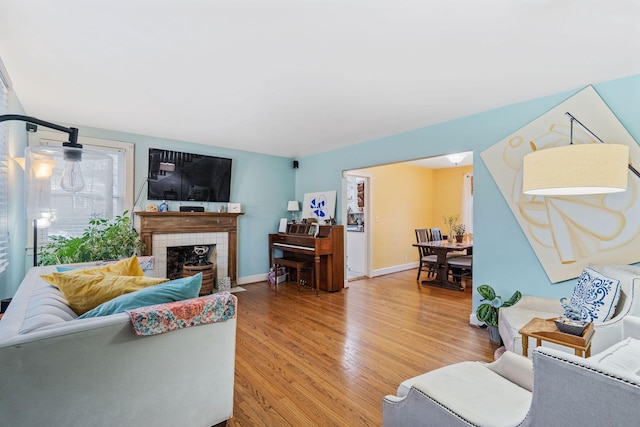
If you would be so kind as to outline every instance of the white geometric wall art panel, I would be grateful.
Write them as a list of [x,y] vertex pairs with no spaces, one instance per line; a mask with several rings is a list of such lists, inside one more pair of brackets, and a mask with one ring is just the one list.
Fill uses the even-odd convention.
[[[556,283],[578,277],[584,267],[591,263],[606,263],[629,264],[640,261],[640,179],[629,171],[628,190],[620,193],[579,196],[534,196],[522,194],[522,158],[532,151],[531,143],[539,150],[570,144],[570,118],[564,113],[568,112],[606,143],[624,144],[630,147],[630,162],[636,166],[640,165],[640,147],[600,97],[592,86],[588,86],[538,118],[481,153],[482,158],[552,283]],[[575,122],[573,129],[573,144],[600,143]]]

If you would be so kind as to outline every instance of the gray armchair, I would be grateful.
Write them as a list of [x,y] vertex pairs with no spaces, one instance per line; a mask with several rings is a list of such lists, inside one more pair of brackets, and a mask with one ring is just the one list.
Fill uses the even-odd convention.
[[[508,351],[494,363],[463,362],[437,369],[406,381],[399,386],[397,396],[386,396],[383,400],[383,427],[438,426],[480,426],[495,427],[518,426],[614,426],[637,425],[640,421],[640,339],[628,338],[587,360],[552,348],[539,347],[534,351],[532,360]],[[626,321],[628,331],[640,334],[640,319],[631,318]]]

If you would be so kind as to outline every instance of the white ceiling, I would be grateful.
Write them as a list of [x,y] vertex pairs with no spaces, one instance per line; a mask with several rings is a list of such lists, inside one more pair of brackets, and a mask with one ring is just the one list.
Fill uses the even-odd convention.
[[27,114],[58,123],[101,128],[292,157],[316,153],[583,86],[640,73],[640,0],[243,0],[113,0],[100,2],[77,0],[0,0],[0,55]]
[[473,165],[473,151],[466,151],[468,152],[454,153],[452,154],[455,155],[459,154],[461,158],[460,159],[454,158],[449,159],[449,155],[438,156],[414,160],[407,162],[403,162],[406,164],[422,167],[433,169],[439,169],[456,167],[469,166]]

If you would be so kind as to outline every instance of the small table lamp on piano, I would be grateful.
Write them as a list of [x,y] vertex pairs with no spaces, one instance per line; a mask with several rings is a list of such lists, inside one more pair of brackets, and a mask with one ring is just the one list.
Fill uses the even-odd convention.
[[287,211],[291,212],[291,223],[296,223],[296,212],[299,211],[299,205],[298,201],[288,201]]

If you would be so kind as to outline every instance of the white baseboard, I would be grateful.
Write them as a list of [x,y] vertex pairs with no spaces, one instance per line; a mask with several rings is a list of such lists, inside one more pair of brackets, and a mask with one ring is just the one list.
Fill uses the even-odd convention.
[[389,274],[416,268],[420,265],[416,262],[412,262],[414,263],[403,264],[385,268],[374,270],[372,273],[372,277],[375,277]]
[[264,274],[260,274],[249,276],[238,277],[237,280],[237,285],[241,285],[259,282],[267,281],[267,277],[268,273],[262,273]]
[[479,321],[476,316],[476,312],[472,312],[469,317],[469,321],[470,325],[476,326],[480,326],[484,325],[484,323]]

